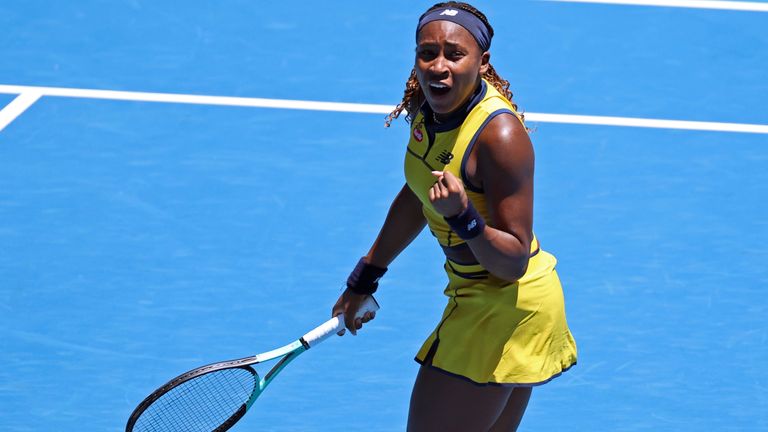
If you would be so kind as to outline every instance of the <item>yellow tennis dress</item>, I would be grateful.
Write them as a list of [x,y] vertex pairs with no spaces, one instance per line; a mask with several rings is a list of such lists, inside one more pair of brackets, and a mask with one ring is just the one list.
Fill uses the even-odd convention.
[[[418,362],[479,384],[528,386],[546,383],[576,363],[577,349],[566,320],[562,288],[555,269],[556,261],[554,256],[540,249],[538,240],[534,235],[527,272],[514,284],[496,277],[476,262],[457,262],[447,258],[444,266],[449,282],[443,293],[449,298],[441,320],[415,357]],[[428,190],[436,182],[431,170],[448,171],[462,179],[468,196],[485,220],[489,221],[485,197],[482,190],[473,186],[467,181],[464,166],[474,143],[485,125],[497,115],[510,114],[520,118],[510,102],[484,79],[462,114],[451,121],[437,124],[432,120],[432,111],[426,102],[413,121],[405,161],[406,182],[423,204],[423,211],[431,231],[449,257],[449,251],[469,247],[455,234],[429,201]]]

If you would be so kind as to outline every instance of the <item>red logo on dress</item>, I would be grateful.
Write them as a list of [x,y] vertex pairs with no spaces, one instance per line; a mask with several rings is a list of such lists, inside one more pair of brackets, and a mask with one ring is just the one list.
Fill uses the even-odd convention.
[[423,138],[423,133],[420,128],[415,128],[413,132],[413,135],[415,139],[419,142],[422,142]]

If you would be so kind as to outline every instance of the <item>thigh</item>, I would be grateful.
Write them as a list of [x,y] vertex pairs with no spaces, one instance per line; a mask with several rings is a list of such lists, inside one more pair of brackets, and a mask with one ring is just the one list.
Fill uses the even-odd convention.
[[408,422],[408,432],[430,432],[434,431],[445,432],[488,431],[502,414],[508,403],[513,389],[508,387],[476,385],[462,378],[449,375],[428,366],[422,366],[418,373],[411,398]]
[[512,432],[516,431],[521,421],[528,404],[532,391],[532,387],[518,387],[513,390],[503,411],[489,432]]

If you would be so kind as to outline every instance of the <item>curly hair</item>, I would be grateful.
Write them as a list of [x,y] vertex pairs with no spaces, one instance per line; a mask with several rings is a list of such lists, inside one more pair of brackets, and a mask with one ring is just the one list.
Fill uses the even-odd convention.
[[[389,127],[394,119],[397,119],[404,110],[407,114],[405,118],[408,123],[412,122],[425,99],[425,97],[417,78],[415,68],[411,72],[406,84],[403,99],[387,117],[385,123],[385,127]],[[499,76],[493,66],[489,63],[487,71],[481,76],[491,84],[505,97],[512,103],[513,107],[517,110],[517,106],[512,100],[513,95],[509,88],[511,83]],[[487,27],[492,38],[494,33],[493,29],[485,15],[477,9],[469,4],[461,2],[450,1],[438,3],[429,8],[421,17],[433,10],[446,7],[456,8],[464,10],[471,13],[481,20]]]

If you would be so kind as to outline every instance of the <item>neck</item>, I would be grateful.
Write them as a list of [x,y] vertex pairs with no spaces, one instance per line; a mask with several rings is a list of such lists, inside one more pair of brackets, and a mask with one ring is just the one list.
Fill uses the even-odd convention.
[[432,115],[430,120],[439,127],[439,126],[453,123],[461,122],[478,101],[477,99],[482,96],[483,89],[482,80],[480,80],[474,90],[467,99],[467,100],[462,103],[460,107],[448,113],[436,113],[430,109]]

